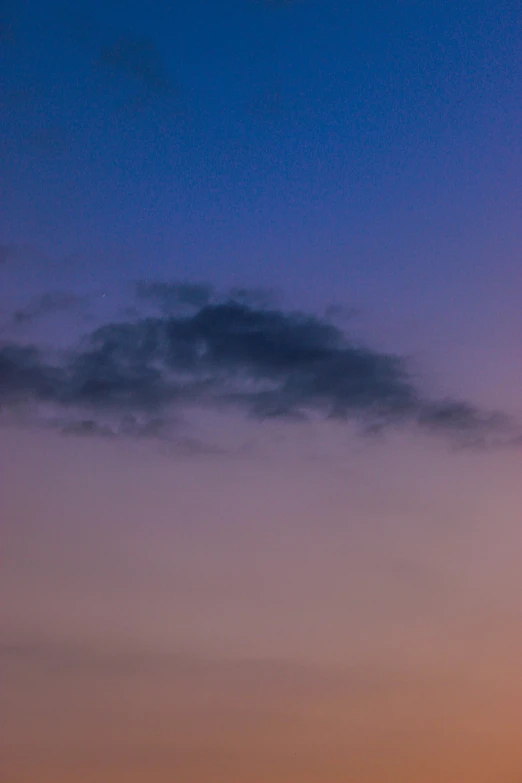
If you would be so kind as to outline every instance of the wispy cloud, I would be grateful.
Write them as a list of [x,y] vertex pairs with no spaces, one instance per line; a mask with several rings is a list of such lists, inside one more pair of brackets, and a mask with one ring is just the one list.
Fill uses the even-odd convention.
[[42,670],[53,670],[58,673],[71,672],[78,674],[92,673],[109,675],[146,673],[159,674],[174,670],[188,674],[197,674],[211,669],[218,673],[235,672],[240,675],[249,675],[273,679],[304,678],[312,672],[327,677],[321,668],[278,659],[238,659],[216,658],[194,652],[164,651],[136,647],[109,645],[91,640],[80,640],[57,637],[52,635],[35,635],[13,632],[3,634],[0,638],[0,662],[7,662]]
[[43,317],[56,313],[62,313],[74,311],[78,309],[84,305],[86,301],[85,297],[70,293],[57,291],[47,293],[35,298],[26,306],[15,311],[13,318],[13,322],[18,325],[29,324]]
[[146,37],[121,36],[106,44],[102,45],[98,60],[100,66],[123,74],[133,79],[149,91],[166,94],[173,92],[175,88],[173,79],[160,52],[152,40]]
[[[248,292],[234,292],[219,299],[210,286],[178,284],[140,284],[137,296],[157,304],[158,312],[106,324],[87,335],[77,347],[53,361],[38,349],[11,342],[0,346],[0,401],[3,406],[41,411],[47,425],[54,421],[67,431],[86,434],[157,435],[187,409],[195,407],[241,412],[258,419],[305,420],[311,417],[356,422],[365,430],[373,432],[400,426],[415,426],[426,432],[440,434],[460,444],[477,445],[512,442],[520,435],[508,417],[500,413],[490,414],[463,400],[430,398],[419,388],[405,359],[355,343],[337,324],[309,313],[287,311],[276,306],[257,304]],[[28,318],[60,305],[70,306],[70,301],[49,299],[35,305]]]
[[368,695],[395,687],[398,682],[419,680],[419,673],[409,667],[402,669],[392,665],[360,664],[343,667],[328,666],[276,657],[221,657],[194,651],[160,651],[141,646],[108,644],[98,640],[66,638],[49,635],[34,635],[14,632],[0,637],[0,664],[13,664],[25,670],[60,676],[73,675],[81,679],[86,675],[111,678],[115,677],[142,676],[162,679],[167,675],[200,682],[218,677],[230,684],[234,682],[251,691],[263,692],[264,688],[289,691],[339,693],[339,687],[348,695]]
[[98,73],[120,75],[133,89],[133,97],[126,95],[119,109],[139,110],[165,100],[164,109],[168,106],[172,109],[172,97],[179,98],[179,87],[163,55],[153,38],[142,33],[119,29],[113,27],[91,13],[82,12],[77,9],[63,9],[59,15],[59,23],[72,43],[89,54],[90,62]]

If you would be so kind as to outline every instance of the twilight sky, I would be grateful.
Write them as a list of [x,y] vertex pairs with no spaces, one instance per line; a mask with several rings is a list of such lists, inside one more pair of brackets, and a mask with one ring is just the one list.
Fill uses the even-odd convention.
[[521,779],[522,641],[521,338],[522,15],[519,1],[173,0],[153,3],[5,1],[0,12],[0,673],[4,706],[0,732],[0,777],[4,783],[230,783],[485,783]]

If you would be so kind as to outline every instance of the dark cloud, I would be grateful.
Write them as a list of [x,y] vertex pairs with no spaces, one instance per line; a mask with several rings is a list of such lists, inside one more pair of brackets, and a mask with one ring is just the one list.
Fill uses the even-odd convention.
[[42,402],[54,399],[63,377],[63,371],[49,364],[36,348],[11,344],[0,345],[0,410],[8,406],[19,406],[25,403]]
[[490,415],[464,401],[428,399],[418,387],[404,359],[354,343],[341,328],[326,319],[309,314],[288,312],[279,308],[258,306],[230,295],[222,301],[212,297],[211,287],[143,283],[137,292],[141,297],[158,300],[164,309],[187,303],[187,310],[110,323],[95,330],[59,361],[51,362],[35,349],[5,343],[0,350],[0,405],[53,406],[57,421],[70,420],[69,433],[151,436],[164,431],[170,421],[189,407],[238,410],[259,419],[306,420],[311,416],[359,423],[364,431],[378,431],[400,425],[415,425],[428,432],[438,433],[471,446],[519,437],[508,417],[498,414]]
[[216,305],[220,303],[233,302],[257,308],[265,309],[276,304],[276,296],[274,291],[267,289],[253,289],[245,287],[233,287],[224,296],[220,296],[211,285],[204,283],[175,283],[159,281],[141,281],[136,284],[135,291],[136,296],[139,301],[150,303],[158,308],[163,313],[169,315],[179,314],[183,309],[199,309],[211,304]]
[[74,294],[59,291],[57,292],[50,292],[34,299],[25,307],[16,311],[13,316],[13,321],[17,324],[26,324],[31,323],[38,319],[54,313],[63,312],[68,312],[76,310],[85,304],[85,298]]
[[493,430],[501,430],[505,418],[500,414],[486,414],[477,410],[474,406],[469,403],[451,400],[426,403],[423,407],[420,416],[420,422],[425,428],[441,431],[445,430],[450,432],[458,428],[462,433],[466,433],[471,439],[489,425]]
[[254,289],[242,287],[233,287],[229,293],[228,299],[238,302],[248,306],[265,309],[271,307],[276,307],[277,303],[277,299],[276,292],[271,289]]
[[119,72],[135,80],[148,90],[157,93],[169,93],[174,91],[174,83],[161,54],[151,40],[145,37],[138,37],[120,36],[120,37],[101,47],[98,62],[100,66]]

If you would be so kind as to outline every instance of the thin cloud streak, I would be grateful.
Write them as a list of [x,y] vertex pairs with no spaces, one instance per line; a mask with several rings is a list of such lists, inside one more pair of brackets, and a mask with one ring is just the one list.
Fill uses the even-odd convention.
[[258,690],[264,686],[295,690],[318,690],[335,694],[341,688],[348,695],[375,695],[381,691],[395,689],[400,682],[430,680],[419,671],[389,663],[380,665],[376,662],[365,664],[355,661],[345,666],[329,665],[280,657],[234,657],[214,655],[195,650],[156,650],[136,645],[109,644],[91,639],[78,639],[13,632],[0,636],[0,663],[5,666],[12,665],[24,670],[60,676],[72,675],[79,677],[87,675],[104,676],[109,678],[143,676],[159,679],[174,675],[188,679],[200,679],[219,677],[238,681],[242,687]]

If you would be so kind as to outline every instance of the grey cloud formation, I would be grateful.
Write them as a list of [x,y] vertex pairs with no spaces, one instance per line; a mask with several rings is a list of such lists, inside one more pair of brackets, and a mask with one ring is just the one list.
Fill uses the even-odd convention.
[[[429,399],[418,387],[404,359],[354,343],[341,328],[325,318],[252,303],[233,295],[219,301],[209,286],[142,284],[137,295],[157,303],[159,312],[107,324],[87,335],[79,346],[53,361],[35,347],[26,347],[10,342],[0,347],[0,406],[5,409],[40,411],[48,426],[54,424],[72,433],[136,436],[157,435],[168,432],[169,423],[194,406],[216,410],[234,410],[258,419],[305,420],[311,417],[355,422],[368,432],[412,424],[427,432],[440,434],[466,445],[484,445],[514,441],[519,435],[513,423],[503,414],[488,414],[466,401]],[[176,304],[186,308],[176,312]],[[165,302],[173,309],[167,313]]]
[[13,322],[17,324],[26,324],[31,323],[40,318],[58,312],[68,312],[76,310],[85,303],[85,298],[71,293],[57,291],[47,293],[34,299],[25,307],[17,310],[13,316]]

